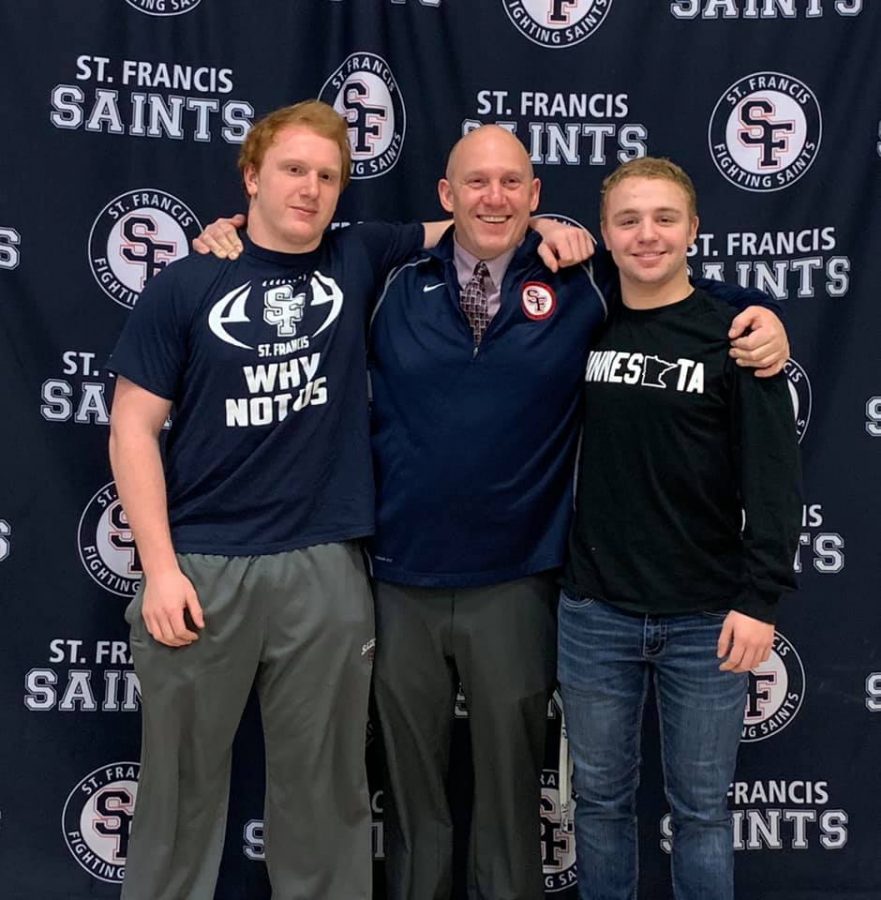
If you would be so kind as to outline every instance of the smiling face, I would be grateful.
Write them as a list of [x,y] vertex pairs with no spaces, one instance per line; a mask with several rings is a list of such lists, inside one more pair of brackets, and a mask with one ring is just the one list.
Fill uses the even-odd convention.
[[524,147],[511,133],[497,126],[483,126],[460,140],[452,150],[448,161],[446,177],[440,180],[438,190],[442,207],[453,214],[456,239],[463,248],[479,259],[492,259],[516,247],[524,238],[531,213],[538,207],[540,182],[533,174],[531,163]]
[[342,162],[339,146],[332,140],[318,134],[306,126],[295,125],[282,128],[271,142],[259,166],[249,165],[244,174],[245,187],[250,199],[248,218],[248,235],[259,245],[267,249],[293,253],[309,252],[317,247],[334,214],[341,189],[342,177]]
[[619,269],[623,297],[626,303],[653,304],[674,302],[687,296],[690,291],[686,262],[687,250],[696,238],[698,221],[685,190],[678,184],[668,178],[632,176],[619,181],[605,194],[602,225],[603,238]]

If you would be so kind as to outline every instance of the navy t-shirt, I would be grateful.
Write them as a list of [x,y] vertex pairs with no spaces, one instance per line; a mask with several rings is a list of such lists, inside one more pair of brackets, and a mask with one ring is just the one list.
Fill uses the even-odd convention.
[[166,442],[165,471],[172,538],[176,551],[236,555],[267,554],[364,536],[373,532],[374,494],[369,442],[366,361],[366,324],[372,304],[388,272],[420,248],[424,239],[422,226],[373,223],[328,232],[317,250],[300,255],[263,250],[244,237],[245,252],[235,261],[192,255],[172,265],[149,282],[120,337],[107,368],[172,403],[172,425]]

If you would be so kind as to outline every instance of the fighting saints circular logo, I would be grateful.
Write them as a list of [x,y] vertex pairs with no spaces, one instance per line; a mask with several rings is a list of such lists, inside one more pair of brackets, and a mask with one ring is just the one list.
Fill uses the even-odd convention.
[[554,212],[550,213],[536,213],[533,218],[542,219],[548,219],[554,221],[561,222],[586,231],[588,230],[580,221],[568,215]]
[[788,187],[802,177],[817,157],[822,135],[822,118],[819,104],[812,90],[803,82],[792,76],[775,72],[758,72],[741,78],[726,90],[714,108],[709,125],[709,146],[712,157],[721,174],[740,189],[755,192],[772,192]]
[[614,0],[502,0],[506,13],[518,30],[534,43],[553,49],[568,47],[579,43],[591,36],[602,24]]
[[88,252],[92,273],[105,294],[121,305],[130,308],[134,306],[147,282],[170,263],[187,255],[191,241],[201,232],[202,227],[195,215],[182,201],[166,192],[151,187],[127,192],[111,200],[97,216],[90,231]]
[[132,819],[136,800],[140,766],[133,762],[119,762],[103,766],[86,775],[69,794],[62,811],[62,827],[67,847],[80,866],[94,877],[104,882],[121,883],[124,879]]
[[570,817],[565,829],[561,823],[561,815],[558,774],[556,770],[544,769],[541,778],[541,849],[545,891],[552,894],[575,886],[577,880],[576,867],[574,826],[573,821],[575,802],[574,797],[570,802]]
[[100,585],[111,593],[129,599],[134,596],[142,575],[141,565],[130,526],[119,499],[115,483],[111,482],[99,490],[88,502],[80,519],[78,530],[78,542],[80,558],[89,575]]
[[798,442],[802,441],[810,420],[812,403],[812,393],[809,379],[803,367],[794,360],[790,358],[784,366],[784,372],[787,378],[794,413]]
[[805,691],[805,675],[802,662],[792,643],[778,631],[775,636],[774,644],[769,658],[749,673],[749,683],[742,735],[743,742],[759,742],[775,735],[790,724],[797,715],[802,705]]
[[347,122],[352,154],[351,179],[368,179],[383,175],[395,165],[401,154],[406,128],[406,113],[400,89],[388,64],[378,55],[367,52],[356,52],[349,55],[323,85],[319,98],[331,105]]
[[125,0],[128,4],[139,11],[148,15],[163,17],[180,15],[191,12],[202,0]]

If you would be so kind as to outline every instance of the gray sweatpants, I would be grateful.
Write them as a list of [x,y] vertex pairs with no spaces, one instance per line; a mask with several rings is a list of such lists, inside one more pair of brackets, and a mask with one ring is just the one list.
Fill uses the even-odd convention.
[[194,584],[207,620],[198,642],[183,648],[170,648],[151,639],[141,618],[141,591],[127,609],[134,663],[142,687],[142,766],[122,900],[211,900],[214,895],[226,824],[232,742],[252,685],[258,691],[266,748],[265,839],[267,863],[275,900],[369,900],[371,884],[370,808],[364,754],[374,629],[372,600],[359,547],[339,542],[268,556],[232,557],[192,554],[179,557],[182,570]]

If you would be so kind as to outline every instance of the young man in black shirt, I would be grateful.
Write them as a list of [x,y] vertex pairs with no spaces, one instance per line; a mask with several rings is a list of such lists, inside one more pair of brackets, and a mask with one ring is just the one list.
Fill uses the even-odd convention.
[[604,182],[601,206],[602,235],[620,270],[623,304],[589,357],[585,379],[586,427],[579,461],[577,507],[560,605],[559,673],[575,766],[577,848],[580,900],[631,900],[637,878],[635,805],[642,711],[650,677],[654,680],[661,725],[663,768],[673,825],[672,873],[676,900],[733,900],[733,844],[726,794],[735,766],[749,671],[770,655],[778,597],[795,586],[792,563],[800,518],[797,448],[790,400],[783,376],[760,380],[730,359],[727,338],[732,309],[689,285],[685,256],[698,228],[694,187],[685,172],[668,161],[643,157],[622,166]]

